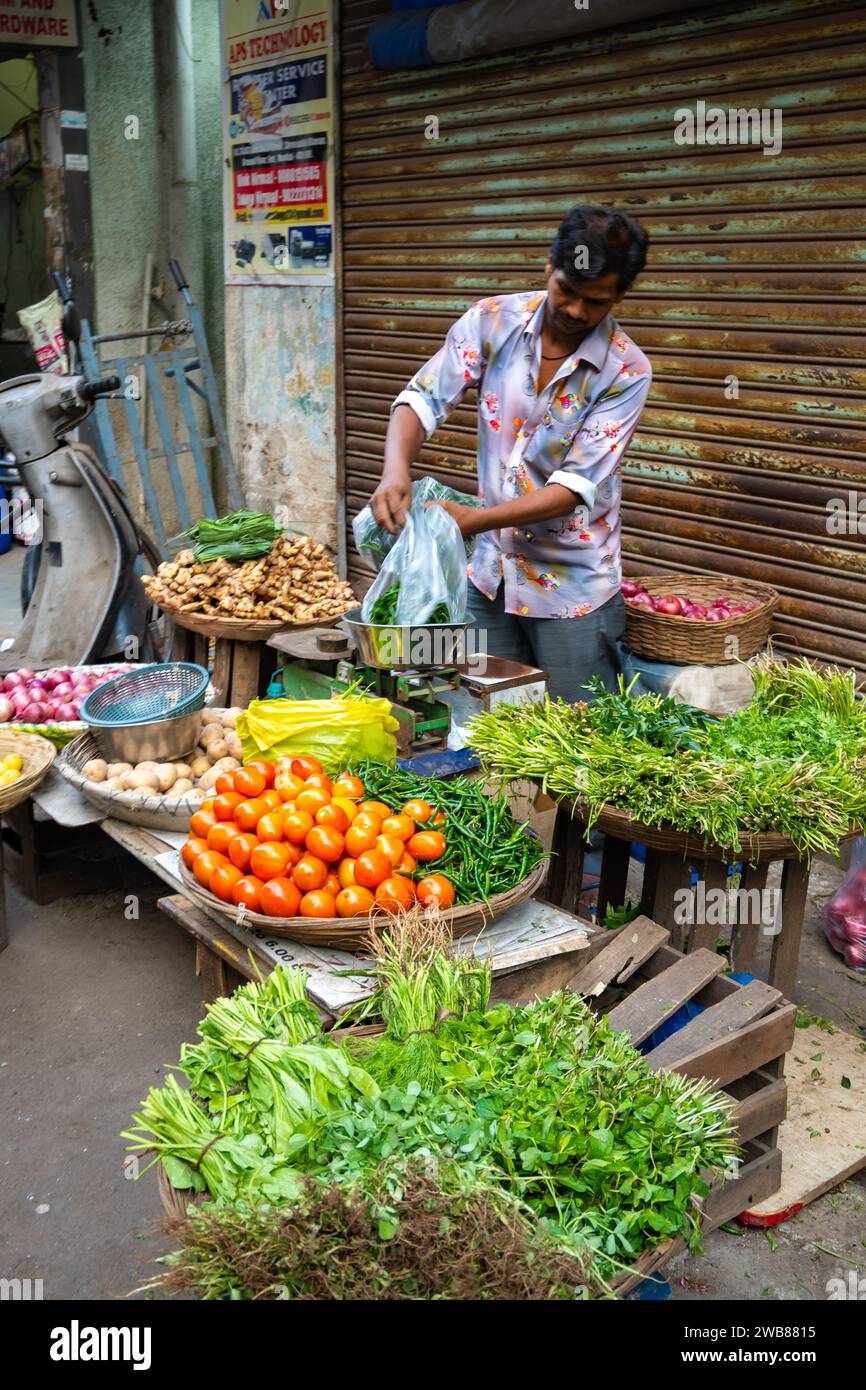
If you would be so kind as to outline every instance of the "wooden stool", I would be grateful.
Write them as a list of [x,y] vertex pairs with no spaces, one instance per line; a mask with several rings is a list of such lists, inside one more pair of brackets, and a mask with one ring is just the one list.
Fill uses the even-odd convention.
[[252,700],[264,694],[277,663],[276,653],[261,641],[247,642],[225,637],[209,638],[175,626],[172,650],[174,660],[193,661],[209,670],[216,695],[215,706],[246,708]]
[[[713,889],[727,889],[729,864],[741,862],[739,854],[723,859],[700,853],[684,853],[683,848],[663,849],[647,846],[640,902],[641,911],[671,932],[671,946],[686,952],[704,947],[714,951],[720,927],[715,922],[697,921],[688,927],[682,920],[677,895],[692,890],[691,872],[694,867],[708,894]],[[782,861],[781,920],[775,924],[767,980],[789,999],[794,993],[809,880],[809,866],[789,851],[764,851],[757,866],[743,862],[740,887],[747,891],[765,889],[770,864]],[[547,900],[569,912],[577,912],[586,846],[586,823],[561,806],[557,809],[552,846],[553,855],[546,892]],[[617,908],[625,902],[631,842],[642,843],[639,826],[630,830],[628,839],[618,837],[607,826],[598,896],[598,923],[603,923],[607,907]],[[732,924],[731,965],[735,971],[756,974],[758,945],[762,930],[767,930],[760,920]]]

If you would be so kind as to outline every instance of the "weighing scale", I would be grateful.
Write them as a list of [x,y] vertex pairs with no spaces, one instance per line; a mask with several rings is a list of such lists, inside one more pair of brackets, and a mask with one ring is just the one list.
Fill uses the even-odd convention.
[[398,723],[398,756],[404,758],[446,749],[452,722],[452,703],[445,697],[461,691],[461,704],[474,704],[478,710],[489,710],[501,703],[543,698],[548,674],[534,667],[480,654],[447,668],[389,671],[367,665],[359,659],[352,635],[339,628],[321,627],[292,632],[291,628],[277,634],[267,642],[278,654],[278,666],[267,693],[269,699],[284,696],[296,700],[328,699],[356,683],[366,692],[388,699]]

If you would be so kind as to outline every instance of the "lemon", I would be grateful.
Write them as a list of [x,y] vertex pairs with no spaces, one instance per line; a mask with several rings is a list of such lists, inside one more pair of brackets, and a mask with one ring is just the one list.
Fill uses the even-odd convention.
[[23,766],[23,762],[21,756],[15,753],[12,753],[5,756],[0,764],[0,767],[5,770],[12,769],[17,770],[21,770]]
[[20,779],[21,774],[19,770],[8,768],[0,772],[0,785],[8,785]]

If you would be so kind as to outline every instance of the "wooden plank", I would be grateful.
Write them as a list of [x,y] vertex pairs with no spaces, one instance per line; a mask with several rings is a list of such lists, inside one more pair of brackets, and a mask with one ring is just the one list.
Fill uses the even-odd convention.
[[[779,1143],[782,1153],[781,1185],[769,1200],[749,1204],[748,1219],[755,1224],[765,1224],[786,1211],[791,1214],[866,1166],[866,1111],[862,1105],[866,1089],[866,1055],[860,1049],[860,1039],[842,1031],[830,1035],[812,1026],[798,1031],[787,1059],[788,1112],[781,1122]],[[841,1086],[843,1076],[850,1080],[850,1087]]]
[[[707,859],[698,868],[699,879],[704,883],[707,900],[719,890],[727,893],[728,885],[727,865],[720,861]],[[708,949],[715,952],[720,929],[718,923],[697,920],[689,927],[687,950]]]
[[586,845],[583,823],[572,817],[564,806],[559,806],[556,811],[551,848],[551,857],[545,895],[550,902],[570,912],[577,914],[583,876],[583,868]]
[[709,1192],[703,1203],[702,1230],[710,1231],[769,1197],[778,1190],[781,1181],[782,1165],[782,1153],[777,1147],[763,1149],[753,1141],[747,1153],[754,1148],[758,1149],[757,1155],[742,1165],[736,1178],[718,1185]]
[[670,931],[670,944],[674,949],[681,950],[685,935],[685,930],[676,910],[675,896],[679,889],[690,886],[690,861],[684,860],[681,851],[655,851],[653,898],[651,908],[646,909],[653,920]]
[[[756,973],[758,948],[762,924],[760,920],[746,922],[736,922],[732,929],[730,958],[733,971],[739,973]],[[741,886],[748,891],[756,890],[761,895],[765,889],[770,862],[764,861],[756,865],[744,865],[741,880]]]
[[648,1036],[724,968],[724,959],[702,948],[684,957],[662,974],[640,986],[607,1016],[611,1028],[629,1033],[632,1041],[636,1045]]
[[739,1101],[733,1113],[741,1143],[745,1143],[758,1135],[771,1134],[785,1120],[788,1092],[787,1083],[782,1079],[776,1079]]
[[230,695],[231,706],[246,707],[250,702],[258,697],[261,655],[263,644],[254,642],[250,643],[233,641]]
[[781,930],[773,939],[769,972],[769,982],[779,988],[787,998],[792,998],[795,992],[803,921],[806,904],[810,869],[803,861],[796,859],[784,860],[781,884]]
[[679,1060],[675,1069],[683,1075],[705,1078],[721,1086],[758,1068],[783,1055],[792,1044],[796,1020],[796,1005],[786,1004],[742,1029],[731,1037],[712,1042]]
[[229,639],[217,638],[215,644],[213,668],[211,674],[211,682],[215,690],[214,705],[226,707],[230,704],[229,696],[231,680],[232,656],[232,643]]
[[597,921],[603,927],[606,909],[609,905],[615,908],[622,905],[625,899],[630,857],[630,842],[618,839],[609,834],[605,838],[605,843],[602,855],[602,863],[598,894]]
[[624,927],[568,984],[569,989],[584,996],[598,996],[610,982],[623,983],[668,940],[668,931],[644,917],[638,917]]
[[196,941],[196,955],[195,972],[202,982],[202,997],[204,1002],[209,1003],[230,993],[225,962],[200,941]]
[[566,954],[572,957],[588,948],[589,937],[586,929],[580,927],[567,934],[553,939],[545,939],[515,948],[493,958],[492,963],[493,974],[498,977],[507,975],[542,960],[548,960]]
[[738,1032],[741,1028],[768,1013],[781,998],[780,992],[760,981],[753,981],[691,1020],[680,1030],[667,1038],[647,1055],[647,1062],[656,1069],[671,1069],[680,1060],[707,1046],[711,1042]]

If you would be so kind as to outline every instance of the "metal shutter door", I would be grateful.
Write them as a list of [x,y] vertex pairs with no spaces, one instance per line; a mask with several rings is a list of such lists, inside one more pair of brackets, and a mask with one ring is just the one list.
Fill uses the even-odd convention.
[[[451,321],[479,296],[541,286],[546,251],[561,214],[575,201],[618,204],[641,218],[653,238],[649,265],[618,316],[654,364],[654,388],[624,464],[623,558],[628,572],[713,570],[773,582],[783,594],[780,648],[866,668],[866,548],[863,535],[828,535],[827,502],[858,488],[866,499],[866,266],[865,7],[792,0],[697,12],[592,35],[577,43],[503,53],[471,65],[382,73],[363,70],[365,28],[385,4],[344,5],[342,134],[343,308],[342,466],[348,519],[364,504],[378,479],[390,402],[412,372],[437,348]],[[769,158],[756,146],[676,146],[673,111],[700,100],[726,107],[780,106],[784,115],[783,152]],[[474,491],[475,395],[424,448],[418,471]],[[738,377],[739,399],[725,399],[725,379]],[[425,121],[439,119],[439,140],[425,139]],[[362,576],[349,534],[350,574]]]

